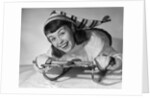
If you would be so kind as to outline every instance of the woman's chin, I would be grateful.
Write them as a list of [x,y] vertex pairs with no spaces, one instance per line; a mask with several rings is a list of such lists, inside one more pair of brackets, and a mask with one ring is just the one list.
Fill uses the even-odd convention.
[[61,48],[60,50],[66,53],[69,53],[67,52],[71,51],[71,47],[68,46],[68,47]]
[[64,49],[62,50],[66,53],[67,53],[71,51],[71,48],[67,47],[69,48]]

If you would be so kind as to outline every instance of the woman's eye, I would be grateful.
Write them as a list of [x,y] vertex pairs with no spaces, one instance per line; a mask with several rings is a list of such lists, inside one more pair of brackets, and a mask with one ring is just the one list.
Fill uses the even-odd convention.
[[61,32],[60,35],[64,35],[65,33],[66,32]]
[[55,41],[57,39],[55,38],[50,38],[51,41]]

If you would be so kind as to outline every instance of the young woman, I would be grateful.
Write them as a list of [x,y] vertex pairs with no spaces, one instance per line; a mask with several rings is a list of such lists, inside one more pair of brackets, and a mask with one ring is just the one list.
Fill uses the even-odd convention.
[[[90,66],[97,66],[100,72],[107,73],[107,71],[114,71],[122,68],[122,59],[121,54],[114,50],[111,45],[112,43],[111,35],[106,31],[102,29],[95,28],[95,26],[99,25],[110,20],[108,16],[104,17],[102,21],[95,21],[97,20],[92,21],[85,19],[80,20],[79,22],[77,17],[72,15],[71,16],[67,16],[67,14],[63,12],[59,12],[53,11],[50,16],[46,22],[44,26],[44,33],[46,37],[51,44],[50,48],[46,54],[43,54],[37,57],[36,60],[37,66],[34,68],[40,72],[44,71],[48,68],[49,71],[51,75],[50,77],[54,78],[54,79],[59,76],[64,70],[63,66],[62,66],[58,64],[53,64],[52,61],[68,61],[79,60],[82,62],[86,61],[88,62],[92,62],[88,65]],[[51,66],[56,66],[54,67],[50,67],[46,67],[47,64],[51,64]]]

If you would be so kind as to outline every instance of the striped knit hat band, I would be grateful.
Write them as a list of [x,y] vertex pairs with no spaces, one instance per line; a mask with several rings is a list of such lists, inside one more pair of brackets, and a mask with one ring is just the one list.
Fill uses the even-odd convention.
[[103,23],[111,21],[110,17],[108,15],[103,17],[103,19],[101,20],[92,20],[84,18],[78,17],[74,15],[72,15],[62,11],[54,11],[56,10],[52,11],[44,26],[46,26],[46,25],[54,20],[63,20],[68,21],[76,25],[78,29],[88,29],[93,28],[102,24]]

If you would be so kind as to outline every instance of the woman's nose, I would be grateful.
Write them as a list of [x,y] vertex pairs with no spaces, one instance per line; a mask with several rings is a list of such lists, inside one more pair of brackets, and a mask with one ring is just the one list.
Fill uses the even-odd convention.
[[62,44],[63,42],[64,41],[60,38],[58,38],[57,41],[58,44]]

